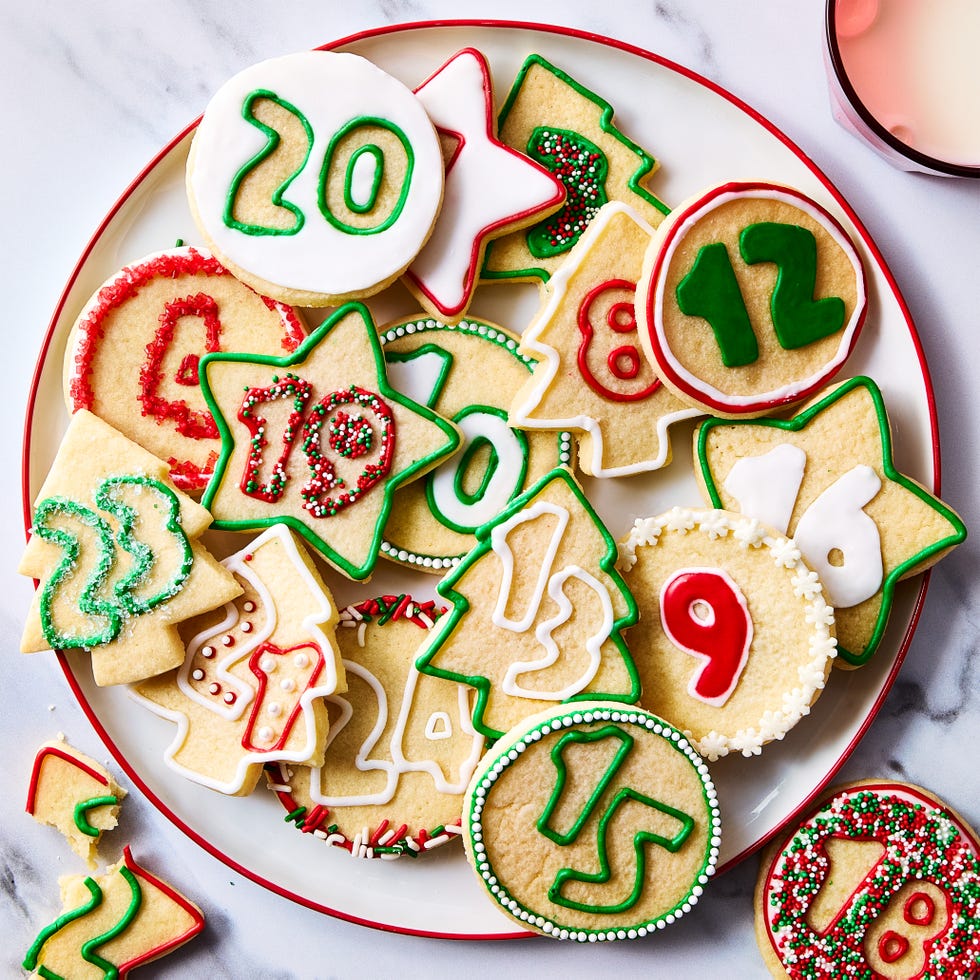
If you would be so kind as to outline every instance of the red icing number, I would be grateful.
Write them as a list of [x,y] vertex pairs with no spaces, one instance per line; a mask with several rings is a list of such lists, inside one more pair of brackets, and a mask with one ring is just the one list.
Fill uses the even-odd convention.
[[[612,279],[601,283],[587,293],[578,310],[577,323],[582,337],[577,358],[580,373],[591,389],[602,397],[619,402],[643,401],[661,385],[653,370],[636,345],[637,326],[634,306],[635,284],[624,279]],[[604,343],[597,342],[604,331],[611,331],[614,336],[610,338],[603,337]],[[603,359],[602,353],[608,345],[609,351]]]
[[[179,434],[192,439],[217,439],[220,435],[209,411],[191,409],[183,399],[168,399],[161,396],[159,390],[163,380],[163,364],[166,354],[172,348],[177,323],[183,317],[197,317],[203,322],[205,336],[204,351],[213,352],[220,350],[220,324],[217,305],[214,299],[206,294],[201,293],[167,303],[160,317],[160,324],[152,340],[146,347],[147,357],[140,370],[139,393],[143,414],[154,418],[159,422],[172,419]],[[198,386],[198,354],[186,354],[175,374],[174,383],[185,386]]]
[[668,578],[661,589],[660,602],[661,622],[668,639],[681,650],[703,662],[692,678],[688,690],[691,696],[716,707],[722,707],[734,690],[747,660],[753,636],[753,624],[742,592],[728,574],[718,569],[691,568],[678,570]]

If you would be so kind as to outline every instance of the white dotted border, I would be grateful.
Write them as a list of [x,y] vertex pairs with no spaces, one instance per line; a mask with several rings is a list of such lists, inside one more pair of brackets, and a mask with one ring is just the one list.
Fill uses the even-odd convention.
[[[578,710],[572,705],[565,706],[566,714],[552,716],[527,731],[480,776],[471,791],[468,818],[468,830],[475,870],[496,902],[513,917],[557,939],[591,943],[640,938],[655,933],[675,921],[697,904],[717,865],[721,839],[721,821],[716,792],[707,765],[682,733],[658,717],[640,709],[591,708]],[[553,732],[576,725],[601,721],[638,726],[670,743],[687,757],[699,776],[703,789],[710,823],[706,863],[686,895],[670,910],[657,918],[631,926],[600,930],[572,929],[527,909],[514,899],[495,875],[483,842],[482,814],[488,794],[499,777],[532,743]]]

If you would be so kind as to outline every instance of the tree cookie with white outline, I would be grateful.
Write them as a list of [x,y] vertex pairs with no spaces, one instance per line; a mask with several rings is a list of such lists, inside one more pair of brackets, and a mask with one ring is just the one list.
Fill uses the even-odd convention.
[[431,601],[418,602],[406,594],[379,596],[342,609],[337,635],[347,677],[347,692],[329,696],[330,732],[322,765],[314,768],[279,766],[268,769],[268,776],[297,829],[359,857],[416,856],[457,838],[463,794],[485,744],[471,724],[472,690],[464,685],[419,673],[413,661],[420,642],[444,612]]
[[121,802],[126,793],[103,766],[59,738],[42,744],[35,757],[30,780],[26,809],[37,821],[57,828],[77,854],[84,859],[90,868],[96,868],[97,848],[103,833],[116,827]]
[[670,209],[644,186],[660,164],[653,157],[621,131],[614,123],[614,109],[605,99],[538,54],[530,54],[522,65],[499,115],[499,138],[549,169],[565,187],[565,203],[550,216],[524,230],[513,232],[489,244],[481,276],[487,280],[547,281],[606,202],[617,199],[631,206],[649,225],[658,226]]
[[921,485],[898,472],[893,461],[891,431],[882,393],[872,379],[858,376],[822,393],[789,420],[705,420],[695,436],[698,478],[711,504],[756,518],[793,538],[807,563],[819,574],[829,602],[834,605],[839,650],[838,667],[860,667],[872,657],[884,634],[898,582],[927,569],[965,539],[967,529],[958,515]]
[[665,928],[693,908],[713,874],[719,852],[721,828],[717,798],[707,766],[676,728],[644,710],[609,702],[591,701],[557,706],[526,719],[491,748],[478,767],[466,796],[463,827],[467,857],[488,897],[522,926],[559,939],[587,942],[642,938]]
[[259,292],[298,306],[326,307],[376,293],[399,277],[416,257],[432,231],[443,195],[444,163],[437,134],[419,99],[400,82],[357,54],[317,50],[292,54],[251,65],[224,83],[210,101],[194,135],[187,163],[187,190],[192,215],[210,247],[232,272]]
[[240,585],[243,594],[216,613],[189,622],[183,631],[187,641],[186,657],[178,669],[135,685],[134,696],[154,713],[177,724],[177,733],[163,755],[166,765],[184,777],[227,795],[248,795],[260,778],[263,765],[281,760],[315,764],[321,762],[329,728],[325,697],[345,688],[344,672],[334,633],[339,613],[309,554],[284,524],[276,524],[222,563]]
[[305,538],[338,571],[355,580],[369,579],[377,558],[395,486],[419,477],[459,446],[458,429],[426,407],[395,391],[388,382],[378,334],[366,306],[351,302],[333,312],[290,357],[277,358],[245,354],[210,354],[201,360],[201,385],[222,437],[222,451],[202,500],[212,512],[217,530],[259,530],[281,521]]
[[974,978],[980,965],[980,841],[974,831],[948,805],[921,787],[889,780],[867,780],[831,789],[792,832],[780,836],[762,856],[755,895],[756,938],[767,966],[774,977],[792,980],[834,976],[876,977],[885,980],[911,980],[924,977]]
[[839,220],[798,190],[763,182],[731,182],[714,187],[679,206],[659,227],[645,260],[635,299],[641,340],[661,379],[683,400],[719,417],[752,417],[769,413],[813,395],[839,371],[855,345],[865,317],[867,300],[863,262]]
[[475,529],[496,517],[516,497],[561,462],[568,462],[568,436],[564,433],[526,433],[509,427],[508,407],[516,390],[528,379],[533,363],[518,351],[519,338],[494,324],[471,318],[450,325],[435,319],[414,317],[389,324],[380,331],[389,380],[394,388],[452,421],[461,431],[462,447],[419,480],[396,491],[381,550],[382,556],[420,570],[438,573],[455,566],[475,544]]
[[781,738],[806,715],[822,691],[836,653],[833,609],[827,604],[818,577],[806,566],[793,542],[749,518],[719,510],[675,509],[657,517],[638,519],[620,549],[622,573],[637,602],[641,627],[631,633],[630,648],[642,681],[641,705],[676,724],[710,762],[735,750],[746,756],[759,755],[765,743]]
[[220,447],[219,432],[199,390],[198,363],[205,353],[227,350],[279,355],[294,351],[307,332],[292,308],[261,296],[230,274],[207,249],[186,246],[149,255],[124,267],[98,289],[79,315],[68,338],[64,366],[64,394],[69,413],[86,408],[170,465],[171,477],[177,487],[188,492],[201,491],[208,481]]
[[530,225],[558,209],[566,197],[563,183],[546,168],[497,139],[492,81],[486,57],[474,48],[460,50],[415,90],[440,136],[446,161],[445,190],[442,206],[432,234],[404,277],[404,282],[430,314],[452,323],[463,317],[474,292],[488,241]]
[[84,409],[73,415],[59,450],[34,503],[31,535],[17,571],[39,581],[24,628],[21,651],[84,650],[90,653],[94,681],[99,685],[127,683],[164,672],[183,662],[184,650],[177,628],[180,622],[222,605],[241,592],[236,582],[198,540],[211,523],[210,513],[173,485],[166,464]]
[[494,521],[476,530],[477,546],[437,585],[438,594],[453,604],[418,652],[417,666],[424,673],[464,683],[477,689],[473,726],[489,738],[498,738],[524,718],[555,702],[601,698],[633,704],[639,696],[639,679],[623,633],[637,623],[637,606],[616,566],[616,544],[569,471],[560,466],[518,497]]
[[519,351],[537,358],[533,377],[527,380],[510,405],[511,426],[528,430],[575,430],[580,433],[578,462],[584,473],[599,477],[625,476],[661,468],[670,462],[671,452],[668,430],[672,423],[701,414],[662,385],[641,347],[634,304],[636,285],[654,229],[632,209],[616,201],[604,205],[544,288],[545,304],[522,335]]

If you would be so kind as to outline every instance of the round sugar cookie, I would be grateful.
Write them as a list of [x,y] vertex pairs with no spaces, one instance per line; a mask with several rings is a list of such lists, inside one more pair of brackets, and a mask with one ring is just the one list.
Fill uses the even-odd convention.
[[476,545],[475,529],[496,517],[515,498],[556,466],[570,461],[571,436],[564,432],[526,432],[510,428],[508,409],[515,393],[529,380],[535,362],[518,351],[519,338],[497,325],[470,317],[452,325],[430,317],[413,317],[390,324],[380,331],[390,385],[456,424],[464,437],[459,450],[416,482],[401,487],[395,495],[380,554],[410,567],[439,574],[454,566]]
[[642,682],[641,704],[684,730],[700,753],[712,761],[735,750],[747,756],[760,754],[763,744],[783,737],[809,710],[823,688],[836,653],[833,609],[826,603],[818,577],[805,565],[795,544],[752,519],[724,511],[676,508],[658,517],[637,520],[627,539],[620,544],[620,567],[639,608],[640,625],[630,636],[630,649]]
[[360,602],[341,611],[337,637],[347,677],[347,691],[327,698],[330,728],[322,767],[272,767],[266,772],[291,820],[302,831],[360,857],[415,856],[458,837],[463,793],[485,745],[472,726],[470,697],[464,685],[420,674],[414,667],[415,652],[442,612],[432,601],[418,602],[408,595],[385,595]]
[[751,417],[769,413],[812,395],[837,373],[855,345],[866,313],[865,276],[861,259],[843,227],[829,212],[797,190],[763,182],[733,182],[718,186],[676,208],[661,224],[647,252],[636,298],[641,341],[662,380],[683,400],[721,417]]
[[105,282],[80,312],[68,340],[64,365],[64,395],[70,414],[85,408],[170,465],[173,483],[187,492],[200,491],[206,486],[221,447],[218,429],[199,389],[198,361],[207,352],[236,350],[277,356],[296,350],[306,333],[293,309],[258,294],[235,278],[206,248],[183,246],[150,255],[128,265]]
[[714,871],[720,844],[720,820],[716,794],[706,765],[679,731],[649,712],[611,702],[597,701],[555,706],[524,721],[498,741],[479,764],[466,795],[462,825],[467,856],[488,897],[523,926],[556,938],[590,942],[642,937],[665,927],[695,906]]
[[235,274],[265,294],[301,306],[331,306],[377,293],[404,272],[429,237],[443,198],[444,162],[437,134],[419,99],[406,86],[362,57],[349,53],[310,51],[274,58],[246,68],[226,82],[211,99],[194,136],[187,164],[187,191],[192,214],[207,242]]
[[970,978],[976,975],[980,961],[980,840],[962,818],[934,795],[917,786],[885,780],[867,780],[832,789],[791,834],[780,838],[763,854],[755,895],[756,935],[765,963],[774,977],[796,979],[831,976],[873,977],[894,980],[928,977]]

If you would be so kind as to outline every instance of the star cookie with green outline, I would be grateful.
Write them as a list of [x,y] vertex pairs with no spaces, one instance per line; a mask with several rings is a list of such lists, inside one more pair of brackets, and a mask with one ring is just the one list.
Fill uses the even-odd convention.
[[203,357],[200,366],[201,388],[221,434],[222,452],[201,502],[213,513],[215,529],[252,532],[281,521],[301,535],[334,567],[353,580],[369,579],[378,555],[394,488],[421,476],[459,446],[459,433],[452,424],[388,386],[384,360],[372,317],[364,305],[353,301],[337,309],[291,355],[280,357],[221,352]]
[[881,392],[873,379],[857,376],[825,392],[789,420],[706,420],[695,433],[698,477],[711,505],[751,516],[792,537],[835,608],[839,653],[836,663],[843,668],[861,667],[872,657],[884,633],[898,582],[931,566],[966,538],[966,528],[959,516],[936,496],[895,468],[888,417]]

